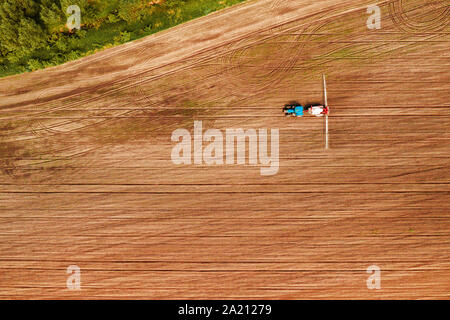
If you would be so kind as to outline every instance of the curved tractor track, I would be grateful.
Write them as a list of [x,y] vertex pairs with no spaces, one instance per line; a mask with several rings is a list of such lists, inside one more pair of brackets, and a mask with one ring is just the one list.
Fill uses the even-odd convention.
[[[449,132],[450,104],[449,7],[447,1],[401,0],[380,2],[382,29],[370,30],[366,27],[368,1],[259,0],[245,3],[137,41],[56,68],[0,79],[0,298],[176,298],[195,299],[404,298],[448,299],[450,290],[449,235]],[[280,166],[278,174],[263,178],[257,165],[175,165],[171,160],[171,133],[182,127],[192,131],[194,120],[203,120],[203,128],[278,128],[280,132]],[[280,108],[289,101],[313,102],[322,100],[321,75],[327,73],[330,114],[330,150],[324,151],[323,121],[309,117],[298,119],[284,118]],[[67,266],[80,266],[82,291],[67,290]],[[375,265],[381,268],[381,290],[367,289],[368,267]]]

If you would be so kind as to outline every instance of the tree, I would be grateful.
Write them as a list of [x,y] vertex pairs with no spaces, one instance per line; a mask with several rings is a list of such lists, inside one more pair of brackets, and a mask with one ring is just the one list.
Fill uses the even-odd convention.
[[46,35],[39,24],[39,1],[25,0],[4,0],[0,6],[0,52],[5,55],[12,61],[18,61],[22,57],[45,44]]
[[46,39],[45,34],[41,27],[33,20],[29,18],[22,18],[19,25],[17,42],[21,49],[25,53],[29,53],[42,46],[46,43]]
[[66,21],[66,17],[60,5],[59,1],[43,0],[40,6],[40,18],[44,23],[47,30],[51,33],[59,30],[65,25]]
[[121,2],[118,11],[118,16],[124,20],[124,21],[131,22],[138,20],[140,20],[140,12],[137,7],[139,0],[128,0]]

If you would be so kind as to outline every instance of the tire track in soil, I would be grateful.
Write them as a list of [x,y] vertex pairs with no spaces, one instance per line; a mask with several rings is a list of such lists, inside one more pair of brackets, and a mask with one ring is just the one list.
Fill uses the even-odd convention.
[[407,33],[426,32],[438,32],[444,30],[448,25],[450,21],[450,6],[446,0],[433,0],[424,5],[430,11],[435,13],[431,16],[428,14],[429,21],[424,21],[422,22],[408,17],[404,7],[404,0],[395,0],[390,2],[389,3],[389,10],[390,16],[395,26],[399,29]]

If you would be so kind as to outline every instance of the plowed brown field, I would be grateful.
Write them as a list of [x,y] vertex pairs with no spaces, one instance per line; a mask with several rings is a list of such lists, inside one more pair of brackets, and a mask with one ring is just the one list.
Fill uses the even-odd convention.
[[[84,59],[46,70],[0,79],[0,298],[161,298],[208,299],[391,298],[427,298],[448,299],[450,294],[450,147],[450,76],[449,33],[450,10],[448,1],[388,1],[380,3],[383,24],[380,30],[368,30],[366,8],[373,1],[262,0],[245,3],[129,44],[104,51]],[[260,176],[259,165],[175,165],[171,160],[171,133],[179,127],[192,131],[194,120],[202,120],[204,128],[280,128],[280,171],[274,176]],[[285,118],[280,109],[289,100],[322,101],[321,74],[327,74],[330,115],[330,150],[324,150],[323,121],[313,117]],[[68,265],[81,267],[81,291],[66,289]],[[366,269],[373,264],[381,268],[381,290],[368,290]]]

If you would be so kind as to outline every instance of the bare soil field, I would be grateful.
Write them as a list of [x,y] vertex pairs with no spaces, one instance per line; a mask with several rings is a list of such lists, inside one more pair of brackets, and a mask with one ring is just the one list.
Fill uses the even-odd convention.
[[[381,30],[367,29],[367,8],[373,1],[262,0],[245,3],[129,44],[107,50],[75,62],[36,72],[0,79],[0,298],[83,299],[117,298],[122,299],[382,299],[450,299],[450,147],[450,75],[449,34],[450,8],[447,1],[402,0],[379,2],[382,15]],[[277,175],[261,176],[259,165],[175,165],[171,159],[171,133],[180,127],[192,131],[195,119],[203,121],[203,128],[278,128],[280,133],[280,167]],[[304,103],[322,100],[321,74],[327,74],[330,115],[330,150],[324,150],[323,120],[311,117],[284,118],[281,107],[292,99]],[[81,291],[67,290],[67,266],[81,267]],[[381,268],[381,290],[368,290],[366,269],[373,264]]]

